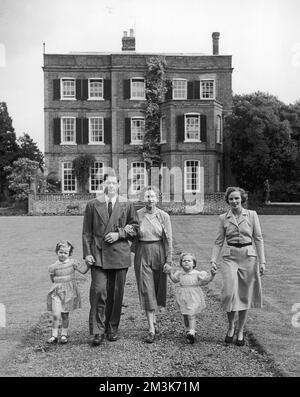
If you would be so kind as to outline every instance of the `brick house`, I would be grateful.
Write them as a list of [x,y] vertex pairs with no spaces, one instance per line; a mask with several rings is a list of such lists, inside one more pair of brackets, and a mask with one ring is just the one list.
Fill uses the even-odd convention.
[[96,160],[90,171],[89,192],[101,192],[103,175],[107,167],[112,167],[120,174],[122,191],[133,195],[138,193],[147,183],[147,172],[141,155],[138,150],[143,141],[144,128],[145,88],[145,75],[149,58],[158,55],[163,55],[167,62],[167,79],[172,82],[172,88],[161,107],[161,153],[162,165],[160,171],[161,189],[166,191],[170,188],[172,199],[175,190],[193,194],[203,190],[207,193],[222,191],[230,178],[229,165],[222,141],[224,117],[231,112],[232,102],[232,90],[231,77],[232,73],[231,56],[219,55],[219,33],[213,32],[213,55],[191,54],[145,54],[136,52],[134,32],[131,28],[129,37],[125,31],[122,40],[122,51],[118,53],[90,53],[44,54],[44,67],[45,162],[48,173],[54,173],[60,178],[63,193],[78,193],[78,185],[72,169],[72,161],[76,156],[88,153],[94,155]]

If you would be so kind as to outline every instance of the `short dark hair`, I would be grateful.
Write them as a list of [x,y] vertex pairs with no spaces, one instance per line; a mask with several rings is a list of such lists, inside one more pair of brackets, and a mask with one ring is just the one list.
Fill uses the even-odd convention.
[[182,254],[181,252],[180,259],[180,266],[182,266],[183,258],[186,256],[191,256],[194,264],[193,268],[195,268],[197,263],[197,261],[195,255],[191,253],[187,252],[183,252]]
[[226,203],[230,204],[229,203],[229,196],[232,192],[236,191],[240,193],[241,198],[241,202],[242,204],[246,202],[248,200],[248,196],[247,192],[243,189],[239,187],[234,187],[228,187],[225,192],[225,195],[224,195]]
[[69,254],[69,256],[71,256],[74,249],[74,247],[69,241],[65,240],[63,240],[59,241],[56,245],[55,250],[56,254],[58,253],[59,249],[63,246],[70,247]]

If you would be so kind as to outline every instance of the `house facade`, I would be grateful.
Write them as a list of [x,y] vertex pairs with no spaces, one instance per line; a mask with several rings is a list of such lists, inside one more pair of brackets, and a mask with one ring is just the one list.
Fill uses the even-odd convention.
[[103,176],[108,167],[112,168],[120,175],[122,192],[135,196],[148,184],[146,168],[140,149],[145,131],[145,77],[147,69],[147,62],[153,56],[164,56],[167,62],[166,75],[168,80],[173,83],[161,106],[161,134],[160,138],[161,168],[153,171],[152,183],[157,180],[162,191],[166,192],[168,199],[174,198],[174,194],[212,193],[222,191],[226,185],[230,175],[226,152],[223,143],[223,132],[224,118],[231,112],[232,102],[232,75],[231,56],[219,55],[219,33],[213,33],[213,55],[191,54],[145,54],[135,52],[135,38],[131,29],[129,37],[125,31],[122,40],[122,51],[118,53],[90,53],[44,54],[44,81],[45,161],[48,174],[56,175],[61,181],[61,193],[78,193],[79,187],[72,168],[72,160],[83,154],[92,154],[96,161],[91,165],[88,190],[91,194],[102,191]]

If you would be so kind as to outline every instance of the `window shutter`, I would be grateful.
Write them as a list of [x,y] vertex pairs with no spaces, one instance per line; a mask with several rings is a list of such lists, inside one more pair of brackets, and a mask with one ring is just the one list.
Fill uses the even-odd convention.
[[207,138],[207,116],[205,115],[200,115],[200,139],[202,142],[206,142]]
[[168,80],[167,79],[166,84],[168,89],[165,96],[165,100],[171,100],[172,98],[172,81]]
[[180,115],[178,116],[177,117],[177,141],[179,142],[183,142],[184,140],[184,115]]
[[83,143],[82,140],[82,119],[80,118],[76,118],[76,142],[77,144],[81,144]]
[[193,81],[188,81],[187,86],[187,99],[194,99],[194,90]]
[[111,80],[107,79],[105,79],[104,82],[104,99],[109,100],[111,99]]
[[200,99],[200,81],[198,80],[194,81],[193,80],[193,85],[194,99]]
[[130,80],[124,80],[124,99],[130,99],[131,95],[130,84]]
[[88,118],[83,118],[82,129],[82,144],[88,144],[89,142],[89,122]]
[[76,98],[77,100],[81,100],[82,98],[82,80],[78,79],[77,78],[75,83],[76,85]]
[[53,121],[53,143],[56,144],[60,144],[61,142],[61,119],[59,118],[54,118]]
[[88,98],[88,81],[87,79],[83,79],[82,82],[82,100],[87,100]]
[[111,144],[112,142],[112,129],[111,118],[105,118],[104,121],[104,143],[107,144]]
[[125,118],[125,144],[130,144],[131,142],[131,119],[129,118]]
[[60,80],[58,79],[54,79],[53,82],[53,100],[60,100],[61,95],[60,94]]

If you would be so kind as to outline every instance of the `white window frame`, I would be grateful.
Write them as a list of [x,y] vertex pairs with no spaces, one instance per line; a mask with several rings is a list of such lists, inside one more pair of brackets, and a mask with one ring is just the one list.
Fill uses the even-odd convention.
[[[144,100],[146,99],[145,92],[145,78],[143,77],[134,77],[130,79],[130,100]],[[132,80],[143,80],[144,88],[143,90],[144,94],[143,96],[137,96],[139,95],[133,96],[133,85],[132,85],[134,81]]]
[[[60,79],[60,94],[61,92],[60,99],[63,100],[76,100],[76,79],[72,77],[63,77],[61,78]],[[64,90],[63,89],[63,82],[67,80],[72,80],[74,83],[74,93],[73,95],[65,96],[63,94]]]
[[[166,143],[167,141],[167,136],[166,121],[166,117],[164,114],[162,117],[161,115],[160,122],[160,144]],[[164,130],[163,128],[163,119],[165,122]],[[164,137],[163,135],[164,132]]]
[[[66,161],[62,162],[62,193],[77,193],[77,180],[75,175],[72,171],[73,167],[72,165],[72,161]],[[70,166],[67,170],[71,171],[72,175],[73,173],[72,177],[74,177],[74,190],[67,190],[63,187],[65,187],[65,172],[64,174],[65,169],[64,165],[66,164],[70,164]],[[73,185],[73,182],[72,183]]]
[[[88,78],[88,100],[92,100],[99,101],[104,100],[104,79],[102,78],[92,77],[94,78]],[[101,81],[102,85],[102,96],[91,96],[91,82],[96,80],[99,81]]]
[[222,144],[222,117],[219,115],[217,115],[216,122],[216,143],[218,144]]
[[[197,142],[197,143],[201,142],[200,136],[201,138],[200,131],[200,114],[198,113],[185,113],[184,116],[184,142]],[[188,117],[193,117],[198,118],[198,134],[199,138],[188,138],[187,135],[187,118],[190,118]]]
[[[104,118],[102,117],[95,116],[91,117],[88,117],[88,122],[89,140],[89,145],[104,145]],[[92,119],[97,119],[102,121],[102,140],[100,141],[93,141],[92,138]]]
[[[172,80],[172,99],[175,100],[186,100],[187,98],[187,81],[186,79],[176,78]],[[183,91],[184,91],[182,96],[178,95],[178,93],[176,93],[176,90],[174,86],[175,84],[175,82],[185,82],[185,87]]]
[[[186,160],[184,163],[184,189],[185,193],[200,193],[200,161],[198,160],[189,159],[191,160]],[[196,189],[188,189],[188,178],[187,174],[188,170],[188,162],[193,162],[197,163],[197,176],[196,185],[197,183]]]
[[[215,80],[213,79],[206,78],[208,79],[200,79],[200,99],[203,100],[214,100],[215,98]],[[212,96],[208,97],[210,98],[204,97],[203,96],[203,89],[202,82],[207,82],[209,81],[213,82],[213,91]]]
[[[61,120],[61,145],[76,145],[76,117],[70,116],[63,116],[65,117],[61,117],[60,122]],[[64,120],[66,120],[67,119],[72,119],[74,120],[74,124],[73,139],[72,141],[65,141],[64,138],[64,132],[65,134],[64,127]]]
[[[130,173],[131,191],[133,194],[137,194],[141,192],[143,188],[145,188],[147,185],[147,173],[146,166],[145,162],[132,162],[131,164]],[[143,178],[144,180],[144,184],[142,185],[141,186],[139,190],[135,189],[134,188],[134,184],[137,182],[134,182],[134,176],[135,178],[134,172],[134,168],[139,168],[141,171],[142,167],[144,170],[144,174]],[[141,167],[133,166],[135,165],[139,165]]]
[[[132,117],[131,119],[131,123],[130,128],[131,126],[131,144],[134,145],[141,145],[143,144],[143,140],[145,133],[145,119],[146,118],[137,116],[138,117]],[[143,121],[144,122],[144,126],[143,131],[144,129],[143,138],[141,140],[137,140],[133,139],[133,125],[134,121],[138,121],[137,120]]]
[[[91,193],[96,193],[103,192],[104,190],[104,183],[103,185],[105,170],[104,163],[101,161],[96,160],[90,168],[89,187],[90,194]],[[93,169],[96,169],[95,164],[97,163],[103,165],[97,169],[102,171],[100,171],[99,179],[102,179],[102,183],[99,185],[99,189],[92,189],[93,185]]]

